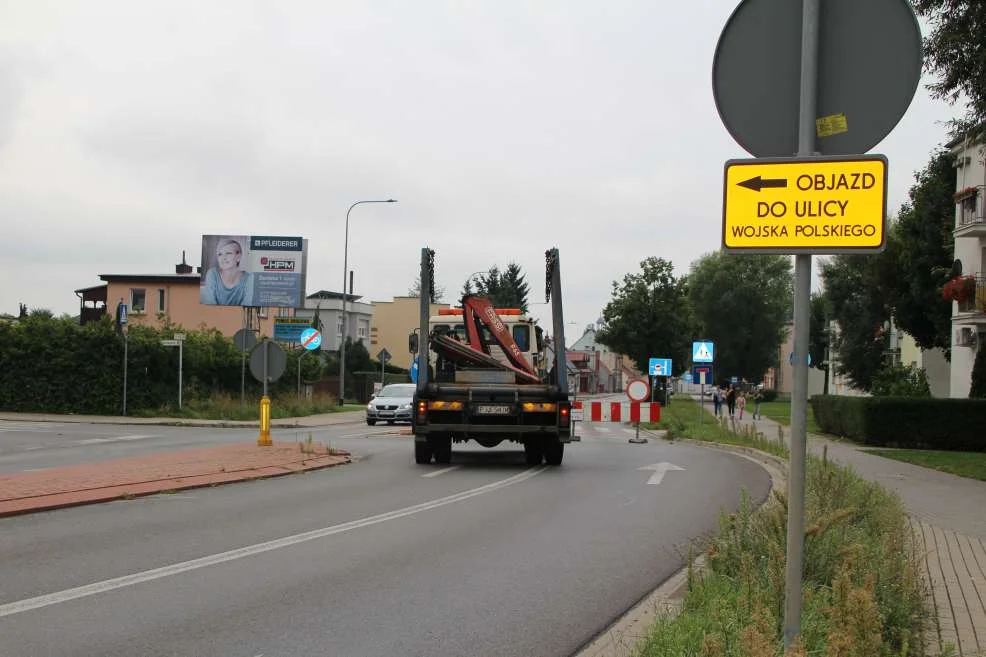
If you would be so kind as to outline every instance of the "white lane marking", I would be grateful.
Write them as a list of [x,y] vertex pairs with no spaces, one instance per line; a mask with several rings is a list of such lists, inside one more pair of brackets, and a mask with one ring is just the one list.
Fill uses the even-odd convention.
[[99,444],[126,441],[132,441],[156,437],[153,435],[127,435],[111,437],[87,439],[76,441],[72,444],[81,445]]
[[608,427],[607,427],[599,425],[593,427],[596,431],[604,433],[608,433],[612,430]]
[[457,465],[438,470],[432,472],[427,474],[421,475],[424,478],[430,478],[438,476],[445,473],[459,469],[462,467]]
[[29,469],[25,469],[20,472],[32,472],[43,471],[48,469],[50,468],[33,468]]
[[538,466],[496,482],[441,498],[366,518],[307,532],[145,571],[106,580],[57,592],[0,605],[0,618],[163,578],[235,560],[397,519],[458,502],[525,481],[543,472],[546,468]]
[[685,468],[666,462],[661,462],[655,464],[639,467],[638,470],[651,470],[654,472],[646,483],[649,485],[659,485],[668,471],[685,471]]

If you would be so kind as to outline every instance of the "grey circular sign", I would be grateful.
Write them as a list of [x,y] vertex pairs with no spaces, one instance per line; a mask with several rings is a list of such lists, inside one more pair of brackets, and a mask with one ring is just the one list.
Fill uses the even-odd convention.
[[264,339],[251,349],[249,366],[251,374],[259,381],[263,382],[264,368],[264,351],[267,350],[267,368],[268,382],[276,381],[284,372],[286,368],[286,352],[276,343],[270,340]]
[[235,346],[241,351],[247,351],[253,348],[257,342],[255,331],[247,329],[238,329],[233,338]]
[[[916,16],[907,0],[826,0],[821,3],[819,29],[816,119],[822,119],[814,150],[824,155],[864,154],[874,147],[893,129],[909,106],[919,82],[922,65],[920,28]],[[795,0],[743,0],[728,20],[718,42],[713,65],[713,87],[717,108],[724,125],[739,145],[756,157],[790,157],[798,153],[802,3]]]

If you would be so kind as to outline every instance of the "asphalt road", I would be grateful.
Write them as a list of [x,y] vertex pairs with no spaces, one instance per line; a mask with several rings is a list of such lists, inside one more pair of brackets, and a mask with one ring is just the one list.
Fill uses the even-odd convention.
[[[569,445],[562,468],[526,468],[522,451],[512,446],[457,448],[451,466],[415,466],[410,439],[351,424],[320,435],[360,455],[356,463],[306,474],[3,519],[0,528],[0,655],[265,655],[569,656],[681,566],[689,542],[716,528],[719,511],[736,509],[743,486],[760,502],[770,489],[767,473],[747,459],[696,446],[653,441],[644,445],[627,444],[628,432],[616,425],[585,425],[582,443]],[[233,439],[216,430],[168,429],[170,442]],[[119,448],[154,444],[138,438]]]

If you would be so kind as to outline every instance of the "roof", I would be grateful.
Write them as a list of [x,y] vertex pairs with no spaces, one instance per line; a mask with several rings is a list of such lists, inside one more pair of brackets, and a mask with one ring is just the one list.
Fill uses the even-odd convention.
[[[343,299],[343,293],[324,290],[320,290],[307,296],[308,299],[321,299],[325,300],[330,299]],[[359,295],[348,294],[344,296],[351,301],[355,301],[363,297]]]
[[977,133],[981,136],[984,129],[986,129],[986,121],[973,127],[971,130],[963,132],[955,137],[945,144],[945,148],[950,150],[953,149],[967,139],[967,137],[970,132]]
[[73,290],[77,294],[82,293],[104,289],[108,287],[105,283],[104,285],[99,285]]
[[198,284],[201,276],[197,273],[183,274],[168,273],[170,274],[100,274],[99,279],[109,282],[164,282],[183,283],[185,282]]

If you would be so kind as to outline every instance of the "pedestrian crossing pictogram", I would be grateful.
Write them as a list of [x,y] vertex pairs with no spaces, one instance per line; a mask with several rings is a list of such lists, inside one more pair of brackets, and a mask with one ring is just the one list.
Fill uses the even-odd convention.
[[692,361],[695,363],[708,363],[714,361],[714,345],[712,342],[702,341],[695,341],[693,344],[693,356]]

